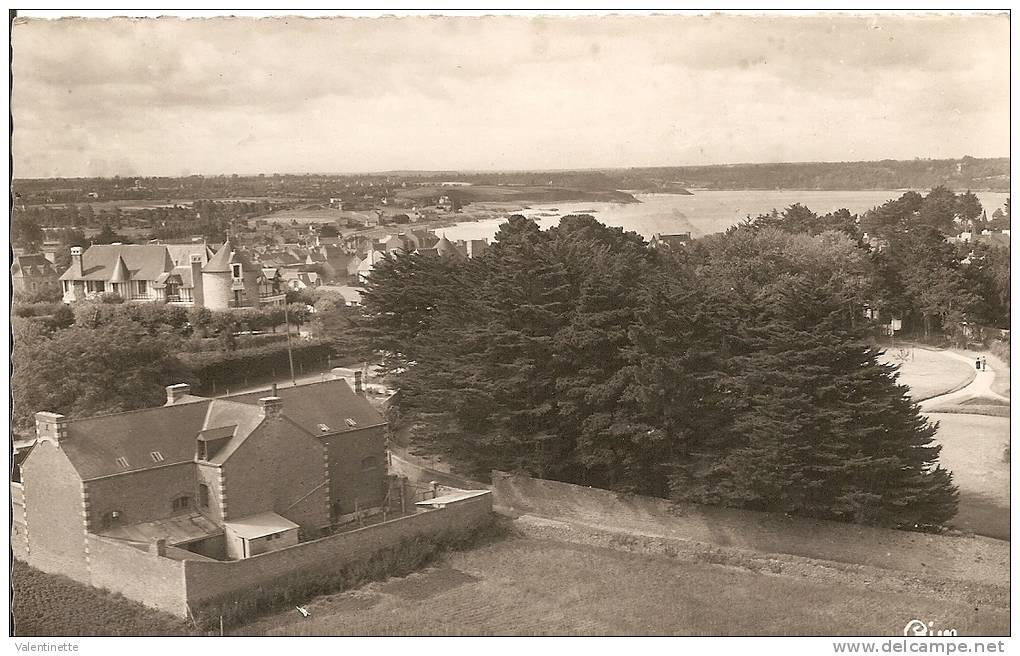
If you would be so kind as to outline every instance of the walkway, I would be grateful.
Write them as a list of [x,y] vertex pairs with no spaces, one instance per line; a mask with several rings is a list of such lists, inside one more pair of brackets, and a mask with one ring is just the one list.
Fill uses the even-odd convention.
[[[979,397],[992,399],[1006,404],[1010,404],[1010,399],[992,390],[996,377],[995,368],[987,368],[980,371],[975,371],[975,378],[964,387],[953,392],[932,397],[919,402],[922,410],[929,411],[935,407],[949,405],[958,405],[968,400]],[[975,360],[971,358],[949,350],[939,352],[944,356],[967,362],[973,367]]]

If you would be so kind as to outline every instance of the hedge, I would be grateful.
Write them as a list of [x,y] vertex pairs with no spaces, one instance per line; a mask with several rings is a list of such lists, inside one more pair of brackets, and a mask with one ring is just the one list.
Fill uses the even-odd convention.
[[[225,387],[243,385],[245,380],[289,373],[287,343],[260,346],[231,351],[181,353],[177,356],[193,373],[203,391],[208,391],[213,385]],[[329,358],[335,354],[330,344],[318,341],[295,340],[291,343],[295,370],[304,367],[324,366]]]

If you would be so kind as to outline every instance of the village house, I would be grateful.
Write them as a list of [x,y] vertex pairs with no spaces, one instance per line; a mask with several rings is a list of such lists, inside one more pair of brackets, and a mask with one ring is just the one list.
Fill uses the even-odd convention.
[[71,266],[60,277],[64,303],[71,303],[87,299],[103,293],[115,293],[128,302],[164,302],[177,305],[203,307],[214,310],[282,304],[286,300],[280,279],[266,279],[258,268],[227,241],[214,253],[206,244],[156,244],[138,245],[128,244],[94,245],[84,251],[79,247],[71,247]]
[[12,284],[12,292],[16,294],[26,294],[60,289],[60,282],[59,277],[53,263],[42,254],[27,254],[25,255],[15,255],[10,271]]
[[649,247],[654,248],[666,248],[673,249],[680,248],[690,243],[692,238],[690,232],[673,234],[663,234],[655,233],[649,243]]
[[50,412],[36,413],[37,441],[20,466],[22,505],[15,518],[15,537],[23,539],[30,565],[84,581],[92,564],[86,545],[89,534],[137,545],[158,544],[161,551],[181,558],[236,560],[293,545],[382,506],[388,490],[385,462],[385,419],[360,395],[341,379],[297,387],[211,399],[192,395],[188,384],[169,386],[164,407],[75,420]]

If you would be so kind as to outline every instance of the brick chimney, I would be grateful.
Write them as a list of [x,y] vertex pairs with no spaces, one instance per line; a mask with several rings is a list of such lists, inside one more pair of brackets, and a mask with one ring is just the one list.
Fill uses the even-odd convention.
[[259,399],[259,404],[261,407],[263,416],[267,418],[277,418],[281,416],[283,407],[283,402],[282,398],[275,396],[270,396]]
[[201,255],[197,254],[190,254],[190,266],[193,288],[193,307],[204,307],[204,291],[202,273],[203,264]]
[[68,418],[61,414],[50,412],[37,412],[35,415],[37,439],[41,441],[49,441],[58,446],[63,440],[67,439]]
[[159,538],[150,543],[149,550],[150,554],[159,557],[166,557],[167,540],[163,538]]
[[70,249],[71,262],[70,269],[74,278],[79,278],[83,277],[83,249],[79,246],[72,246]]
[[356,394],[363,394],[363,372],[359,370],[354,372],[354,390]]
[[167,400],[165,405],[169,406],[173,405],[185,396],[190,395],[191,391],[190,385],[185,383],[181,383],[179,384],[171,385],[166,387],[166,392]]

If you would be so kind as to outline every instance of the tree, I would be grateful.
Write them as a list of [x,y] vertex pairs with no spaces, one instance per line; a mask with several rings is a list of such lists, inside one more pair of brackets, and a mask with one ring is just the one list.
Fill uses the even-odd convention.
[[975,221],[982,213],[982,207],[978,197],[969,190],[958,196],[957,201],[956,214],[966,223]]
[[855,283],[822,263],[831,259],[832,244],[815,237],[816,253],[805,253],[812,242],[768,232],[737,231],[706,244],[706,252],[694,252],[705,263],[698,274],[710,283],[705,292],[721,297],[708,306],[727,305],[733,313],[725,321],[726,348],[722,351],[718,389],[723,398],[719,417],[725,421],[711,430],[696,433],[670,482],[676,499],[899,527],[931,527],[943,523],[955,513],[956,493],[948,473],[936,467],[939,448],[932,441],[934,430],[896,384],[892,369],[877,360],[879,353],[864,342],[862,328],[847,318],[846,299],[853,296]]
[[34,253],[40,250],[45,240],[45,235],[37,220],[26,212],[17,211],[12,214],[11,231],[11,241],[15,247],[23,249],[29,253]]
[[[724,234],[698,239],[676,253],[651,250],[639,236],[604,226],[588,216],[569,216],[547,232],[519,215],[500,226],[496,241],[484,256],[469,261],[398,254],[380,263],[364,296],[368,333],[387,357],[399,394],[394,405],[410,424],[415,447],[445,455],[474,475],[497,468],[642,494],[874,524],[930,528],[942,524],[955,510],[955,491],[948,473],[938,468],[932,430],[864,339],[863,304],[875,294],[870,253],[843,232],[823,231],[816,235],[787,232],[777,212],[775,226],[753,220]],[[809,210],[794,209],[804,227],[819,228]]]
[[954,193],[945,186],[937,186],[931,190],[924,199],[917,217],[918,225],[929,227],[938,231],[944,235],[954,233],[954,220],[957,216],[958,202]]
[[29,338],[16,345],[12,354],[12,411],[15,425],[20,428],[32,427],[34,413],[38,411],[53,411],[73,417],[82,417],[157,406],[165,399],[164,386],[188,380],[190,374],[170,352],[163,340],[139,336],[134,324],[126,321],[93,329],[78,325],[56,332],[51,339]]

